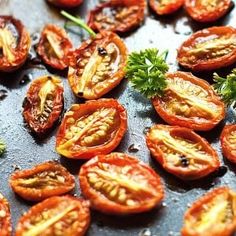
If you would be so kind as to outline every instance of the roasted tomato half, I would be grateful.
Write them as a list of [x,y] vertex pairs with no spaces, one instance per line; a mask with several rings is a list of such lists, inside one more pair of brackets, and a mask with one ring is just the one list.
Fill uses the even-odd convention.
[[196,134],[195,132],[190,129],[181,127],[174,126],[158,125],[154,125],[150,130],[147,135],[146,139],[147,145],[149,149],[154,157],[163,167],[167,171],[177,176],[182,179],[187,180],[192,180],[201,178],[213,172],[219,168],[220,164],[218,157],[216,152],[205,139]]
[[57,236],[61,235],[66,236],[83,236],[89,226],[90,218],[89,203],[85,200],[69,196],[58,196],[49,198],[38,204],[34,206],[20,218],[16,228],[16,236],[38,236],[42,235],[47,236]]
[[30,201],[40,201],[52,196],[62,195],[70,191],[75,187],[75,183],[74,178],[63,166],[56,162],[48,162],[37,165],[31,169],[21,171],[17,171],[12,174],[9,181],[13,191],[19,195],[23,198]]
[[190,73],[182,72],[176,72],[174,73],[170,73],[166,75],[167,86],[162,97],[157,97],[153,98],[153,104],[157,112],[168,124],[181,126],[189,128],[196,130],[206,131],[211,129],[219,123],[225,116],[225,108],[224,104],[216,94],[210,84],[205,81],[194,76]]
[[150,167],[134,158],[123,153],[112,153],[108,155],[100,155],[95,157],[81,167],[79,177],[82,194],[91,201],[91,206],[99,211],[109,214],[127,214],[145,212],[157,206],[164,197],[164,189],[159,176]]
[[223,130],[220,138],[221,142],[222,149],[224,156],[232,162],[236,163],[236,124],[232,124],[234,125],[226,125]]
[[149,0],[149,4],[152,9],[159,15],[162,15],[171,14],[175,12],[183,6],[184,2],[184,0]]
[[0,235],[3,236],[11,236],[12,229],[11,222],[10,209],[8,201],[4,198],[2,194],[0,192]]
[[47,24],[44,28],[42,32],[40,40],[38,45],[37,50],[38,53],[46,64],[56,69],[62,70],[68,67],[67,61],[66,59],[67,55],[72,47],[73,47],[71,42],[65,30],[57,26],[52,24]]
[[131,30],[139,26],[143,22],[145,14],[146,2],[145,0],[111,0],[107,2],[96,7],[94,10],[90,11],[89,19],[88,24],[92,29],[99,31],[104,30],[111,31],[119,33],[123,33]]
[[195,20],[201,22],[210,22],[215,21],[227,13],[231,5],[231,0],[186,0],[185,3],[185,8],[189,15]]
[[182,229],[182,236],[231,236],[235,230],[236,224],[236,193],[227,187],[221,187],[217,188],[203,196],[195,202],[193,204],[186,212],[184,218],[184,225]]
[[35,133],[40,134],[44,133],[49,130],[58,119],[63,109],[64,102],[63,93],[64,89],[62,83],[60,79],[54,76],[45,76],[34,80],[31,84],[23,103],[23,115],[25,120],[29,126]]
[[27,58],[31,43],[30,36],[26,29],[21,22],[21,21],[14,18],[10,16],[0,16],[0,71],[6,72],[10,72],[15,70],[22,66]]
[[177,59],[180,64],[181,65],[194,71],[200,71],[213,70],[224,67],[228,66],[236,62],[236,29],[228,26],[221,26],[217,27],[213,27],[201,30],[195,33],[186,41],[182,45],[178,51]]
[[99,99],[101,100],[88,101],[84,104],[74,104],[71,108],[65,115],[56,137],[56,149],[58,153],[68,158],[81,159],[88,159],[99,154],[108,154],[118,146],[127,129],[127,116],[125,108],[114,99]]
[[46,0],[50,3],[56,6],[64,8],[71,8],[79,6],[83,1],[84,0]]
[[95,99],[99,98],[111,90],[118,85],[125,75],[124,68],[126,64],[127,56],[127,49],[123,41],[119,37],[119,36],[111,32],[106,32],[104,31],[99,34],[94,39],[90,39],[83,43],[80,48],[75,50],[70,56],[70,64],[68,76],[68,79],[71,87],[76,96],[85,98],[86,99]]

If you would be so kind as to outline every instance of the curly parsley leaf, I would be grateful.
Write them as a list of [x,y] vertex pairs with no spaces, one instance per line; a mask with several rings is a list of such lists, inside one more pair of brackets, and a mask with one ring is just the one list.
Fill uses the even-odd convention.
[[0,139],[0,156],[3,155],[3,154],[6,150],[6,145],[3,140]]

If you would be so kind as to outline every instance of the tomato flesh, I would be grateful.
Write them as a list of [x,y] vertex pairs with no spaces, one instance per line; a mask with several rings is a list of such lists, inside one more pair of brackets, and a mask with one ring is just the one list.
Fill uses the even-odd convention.
[[110,154],[97,156],[82,166],[79,175],[80,184],[83,195],[90,200],[93,208],[108,214],[127,214],[143,212],[151,209],[157,205],[163,198],[164,194],[163,187],[158,176],[151,168],[134,158],[122,153],[112,153]]
[[47,1],[56,6],[66,8],[71,8],[79,6],[83,1],[84,0],[47,0]]
[[10,236],[12,232],[11,220],[10,211],[9,203],[8,203],[7,199],[5,199],[3,195],[0,192],[0,235],[3,236]]

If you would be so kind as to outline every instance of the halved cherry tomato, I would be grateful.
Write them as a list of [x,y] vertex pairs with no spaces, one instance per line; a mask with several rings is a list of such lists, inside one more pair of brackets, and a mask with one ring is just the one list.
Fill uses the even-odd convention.
[[184,219],[184,225],[182,229],[182,236],[230,236],[235,231],[236,225],[236,193],[227,187],[219,187],[201,197],[189,208],[185,214]]
[[57,26],[52,24],[49,24],[44,27],[41,36],[37,49],[38,54],[42,57],[43,61],[48,65],[56,69],[62,70],[68,67],[67,60],[64,58],[66,58],[68,53],[73,46],[65,30]]
[[164,188],[158,175],[150,167],[134,158],[123,153],[112,153],[108,155],[100,155],[95,157],[82,166],[80,170],[79,177],[82,194],[88,199],[89,199],[93,208],[99,211],[109,214],[126,214],[146,212],[158,205],[164,196]]
[[37,165],[31,169],[21,171],[17,171],[12,174],[9,181],[13,191],[19,195],[23,198],[30,201],[40,201],[52,196],[62,195],[70,191],[75,187],[75,183],[74,178],[63,166],[58,163],[52,161]]
[[50,236],[54,235],[73,236],[83,236],[89,226],[90,220],[89,202],[82,199],[77,198],[69,196],[58,196],[49,198],[38,204],[34,206],[20,218],[16,228],[16,236],[37,236],[41,235]]
[[155,108],[157,112],[161,117],[165,121],[169,124],[181,126],[197,130],[205,131],[214,128],[225,116],[225,106],[208,82],[205,81],[194,76],[190,73],[182,72],[176,72],[174,73],[170,73],[166,75],[167,86],[162,97],[155,97],[152,101]]
[[64,103],[63,92],[64,91],[62,83],[60,79],[54,76],[45,76],[34,80],[31,84],[23,103],[23,115],[25,120],[33,131],[39,134],[44,133],[50,129],[58,119],[62,112]]
[[104,30],[116,32],[121,33],[127,32],[139,26],[143,22],[145,14],[146,2],[145,0],[111,0],[96,7],[94,10],[90,11],[88,25],[93,29],[99,31]]
[[162,15],[171,14],[175,12],[183,6],[184,2],[184,0],[149,0],[150,7],[159,15]]
[[186,41],[182,45],[178,51],[177,59],[180,64],[181,65],[194,71],[202,71],[213,70],[224,67],[228,66],[236,62],[236,29],[228,26],[221,26],[217,27],[213,27],[201,30],[195,33]]
[[236,124],[232,124],[234,125],[226,125],[223,130],[220,138],[221,142],[222,150],[225,157],[231,161],[231,162],[236,163]]
[[205,139],[196,134],[195,132],[190,129],[181,127],[174,126],[158,125],[154,125],[150,130],[147,135],[146,139],[147,145],[149,149],[154,157],[163,167],[167,171],[175,175],[180,178],[185,180],[189,180],[198,179],[208,175],[213,172],[219,168],[220,164],[218,156],[216,152]]
[[26,29],[21,22],[21,21],[16,19],[11,16],[0,16],[0,71],[6,72],[10,72],[15,70],[22,66],[27,58],[31,43],[30,36]]
[[4,198],[2,194],[0,192],[0,235],[3,236],[11,236],[12,230],[11,222],[10,209],[8,201]]
[[71,108],[65,115],[56,137],[56,149],[58,153],[68,158],[81,159],[88,159],[99,154],[108,154],[118,146],[127,129],[127,116],[125,108],[114,99],[98,99],[100,100],[88,101],[84,104],[74,104]]
[[195,20],[201,22],[210,22],[215,21],[226,14],[229,9],[231,4],[231,0],[186,0],[185,3],[185,8],[189,15]]
[[50,3],[56,6],[66,8],[71,8],[79,6],[83,1],[84,0],[46,0]]
[[126,64],[127,56],[127,49],[123,41],[119,37],[119,36],[111,32],[106,32],[104,31],[99,34],[94,39],[90,39],[83,43],[80,48],[75,50],[70,56],[70,64],[68,76],[68,79],[71,87],[76,96],[82,97],[86,99],[95,99],[99,98],[111,90],[118,85],[125,75],[124,68]]

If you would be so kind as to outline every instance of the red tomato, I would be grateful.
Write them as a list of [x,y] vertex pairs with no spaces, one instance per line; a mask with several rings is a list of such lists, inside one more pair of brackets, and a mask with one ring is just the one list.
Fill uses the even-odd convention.
[[216,152],[205,139],[196,134],[195,132],[190,129],[181,127],[174,126],[158,125],[154,125],[150,130],[147,135],[146,139],[147,145],[149,149],[154,157],[162,166],[165,170],[173,174],[182,179],[187,180],[192,180],[201,178],[208,175],[216,170],[220,167],[220,163]]
[[54,124],[58,119],[63,109],[63,91],[64,91],[62,83],[60,79],[54,76],[45,76],[34,80],[31,84],[23,104],[23,115],[25,120],[29,126],[35,133],[40,134],[47,132]]
[[8,201],[4,198],[2,194],[0,192],[0,235],[3,236],[11,236],[12,231],[11,222],[10,209]]
[[100,155],[93,158],[81,167],[79,175],[81,190],[84,196],[89,199],[93,208],[99,211],[109,214],[125,214],[138,213],[148,211],[158,205],[164,196],[164,188],[158,175],[150,167],[134,158],[122,153],[112,153],[108,155]]
[[231,162],[236,163],[236,124],[232,124],[234,125],[226,125],[223,130],[220,138],[221,142],[222,150],[225,157],[231,161]]
[[65,30],[57,26],[52,24],[49,24],[44,27],[41,36],[37,49],[38,54],[42,57],[43,61],[48,65],[56,69],[62,70],[68,67],[68,64],[67,64],[65,59],[70,50],[73,47],[71,42]]
[[80,48],[75,50],[70,56],[70,64],[68,76],[68,79],[71,87],[76,96],[82,97],[86,99],[95,99],[99,98],[111,90],[118,85],[125,75],[124,68],[126,64],[127,56],[127,49],[123,41],[119,37],[119,36],[111,32],[106,32],[104,31],[99,34],[94,39],[90,39],[83,43]]
[[63,166],[58,163],[54,162],[48,162],[37,165],[31,169],[21,171],[17,171],[12,174],[10,178],[10,185],[15,193],[19,194],[23,198],[30,201],[40,201],[52,196],[62,195],[72,190],[75,186],[74,178]]
[[231,0],[213,0],[209,1],[205,0],[186,0],[185,3],[185,8],[189,15],[195,20],[201,22],[210,22],[215,21],[226,14],[229,9],[231,4]]
[[71,8],[79,6],[83,1],[84,0],[46,0],[50,3],[56,6],[64,8]]
[[56,235],[71,236],[83,236],[89,226],[90,220],[89,203],[85,200],[69,196],[59,196],[49,198],[38,204],[34,206],[20,218],[16,228],[16,236],[28,236],[39,235],[52,236]]
[[183,6],[184,2],[184,0],[149,0],[150,7],[159,15],[162,15],[171,14],[175,12]]
[[71,108],[65,115],[56,137],[56,149],[58,153],[68,158],[81,159],[88,159],[96,155],[109,153],[115,149],[119,144],[127,129],[127,116],[125,108],[114,99],[101,99],[97,100],[88,101],[84,104],[74,104]]
[[195,202],[193,204],[186,212],[184,218],[184,225],[182,229],[182,236],[231,236],[235,230],[236,224],[236,193],[227,187],[219,187],[208,193],[203,196]]
[[131,30],[139,26],[143,21],[145,16],[146,0],[110,0],[96,7],[94,10],[90,11],[88,23],[89,27],[95,30],[99,31],[104,30],[111,31],[119,33],[123,33]]
[[169,124],[181,126],[197,130],[205,131],[214,128],[225,116],[225,107],[223,103],[210,85],[210,84],[205,81],[194,76],[190,73],[182,72],[176,72],[174,73],[170,73],[166,75],[167,87],[162,97],[157,97],[153,98],[153,104],[157,112],[161,117],[165,121]]
[[26,29],[21,22],[21,21],[16,19],[11,16],[0,16],[0,71],[7,72],[11,72],[17,69],[21,66],[23,65],[27,58],[31,43],[30,36]]
[[180,65],[185,67],[194,71],[206,71],[213,70],[228,66],[236,62],[236,29],[228,26],[220,26],[218,27],[213,27],[201,30],[195,33],[186,41],[182,45],[178,51],[177,59]]

